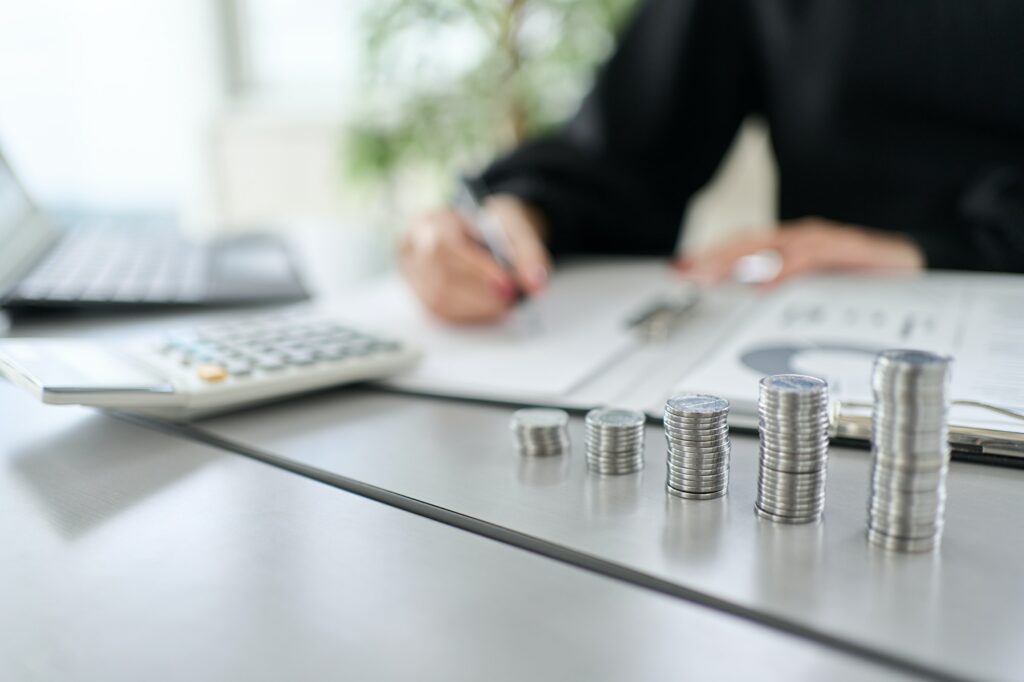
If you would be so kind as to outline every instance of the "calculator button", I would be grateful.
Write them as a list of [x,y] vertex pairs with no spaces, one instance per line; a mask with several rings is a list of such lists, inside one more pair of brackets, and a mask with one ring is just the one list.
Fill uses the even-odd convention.
[[275,356],[260,356],[257,361],[257,366],[261,369],[271,371],[281,369],[285,366],[282,360]]
[[314,363],[314,358],[312,353],[308,351],[294,351],[286,354],[285,359],[289,364],[298,365],[308,365]]
[[238,360],[230,360],[225,365],[225,369],[229,375],[238,377],[247,376],[252,373],[252,365],[246,361]]
[[360,340],[349,344],[345,347],[348,354],[357,355],[365,355],[372,352],[372,344],[367,341]]
[[317,350],[315,354],[317,358],[329,360],[338,360],[345,357],[347,354],[345,347],[341,345],[325,345]]
[[222,381],[227,378],[228,374],[227,370],[223,367],[219,365],[209,364],[201,364],[196,367],[197,376],[204,381],[212,383]]

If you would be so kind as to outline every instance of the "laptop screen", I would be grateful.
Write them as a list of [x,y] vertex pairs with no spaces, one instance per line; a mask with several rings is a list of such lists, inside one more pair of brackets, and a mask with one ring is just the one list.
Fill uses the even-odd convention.
[[7,290],[14,281],[48,248],[54,243],[58,235],[56,228],[49,223],[27,196],[5,159],[0,154],[0,294]]

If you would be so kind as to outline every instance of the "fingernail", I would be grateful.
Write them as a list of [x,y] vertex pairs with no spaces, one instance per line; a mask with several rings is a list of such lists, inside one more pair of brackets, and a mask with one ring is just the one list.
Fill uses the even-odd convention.
[[542,266],[538,266],[528,271],[526,278],[526,282],[532,291],[537,291],[541,289],[546,285],[548,278],[548,272],[546,268]]
[[494,281],[494,288],[497,294],[504,300],[511,300],[517,295],[517,289],[514,283],[509,279],[503,279]]
[[680,257],[673,261],[673,266],[676,270],[683,271],[687,271],[691,269],[694,265],[694,261],[688,258]]

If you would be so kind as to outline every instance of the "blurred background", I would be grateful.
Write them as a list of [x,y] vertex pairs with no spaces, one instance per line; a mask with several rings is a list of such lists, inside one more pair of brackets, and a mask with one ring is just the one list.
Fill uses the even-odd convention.
[[[93,213],[172,213],[193,233],[256,227],[285,229],[308,224],[334,230],[364,230],[387,245],[415,211],[446,199],[454,172],[478,168],[495,154],[571,115],[636,0],[76,0],[0,0],[0,146],[32,195],[48,209]],[[687,239],[696,249],[735,230],[767,227],[774,214],[774,171],[764,126],[756,120],[747,123],[711,187],[690,204]]]

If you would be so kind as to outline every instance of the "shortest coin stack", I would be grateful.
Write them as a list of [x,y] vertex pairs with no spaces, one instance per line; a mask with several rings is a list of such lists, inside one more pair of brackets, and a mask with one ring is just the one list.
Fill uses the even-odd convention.
[[951,359],[934,353],[910,350],[893,350],[880,353],[876,359],[873,371],[874,404],[872,445],[874,460],[869,508],[868,537],[872,543],[897,551],[928,551],[938,546],[941,538],[946,495],[946,478],[950,455],[948,440],[949,390]]
[[689,499],[710,499],[724,496],[727,490],[731,447],[728,428],[729,403],[724,399],[708,395],[681,395],[668,399],[664,411],[664,427],[668,447],[667,468],[667,493]]
[[586,436],[586,455],[588,468],[595,473],[617,475],[637,472],[644,467],[644,443],[645,415],[641,412],[632,410],[609,408],[601,408],[589,411],[585,418]]
[[760,463],[755,510],[760,517],[783,523],[806,523],[820,520],[824,509],[827,456],[829,440],[829,408],[827,383],[819,379],[805,375],[785,374],[766,377],[760,383],[759,410]]
[[568,451],[570,446],[568,431],[569,415],[564,410],[535,408],[518,410],[513,415],[510,426],[517,449],[523,456],[545,456],[560,455]]

